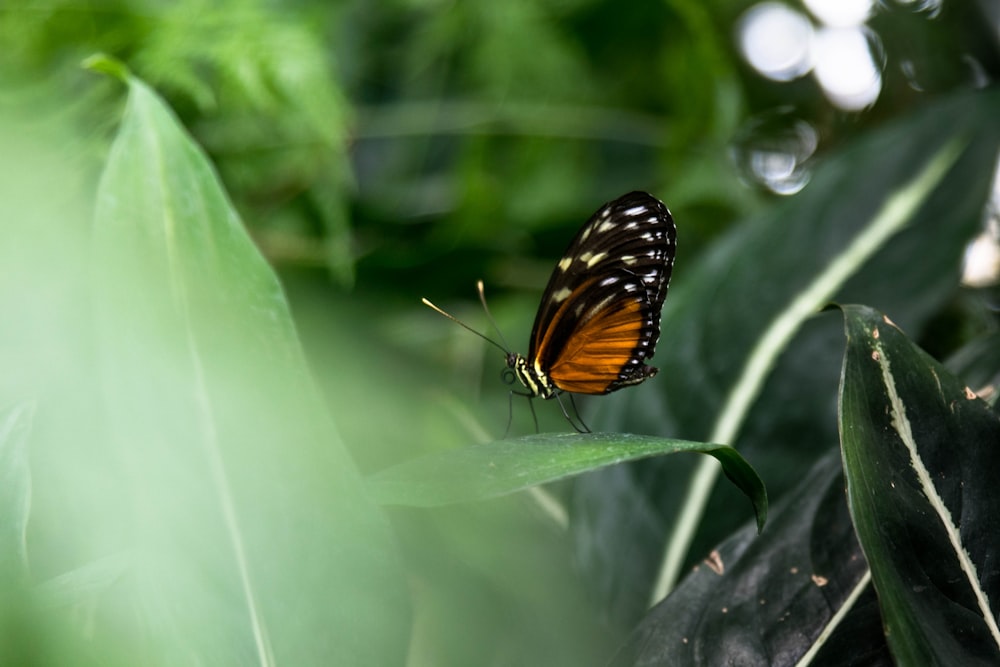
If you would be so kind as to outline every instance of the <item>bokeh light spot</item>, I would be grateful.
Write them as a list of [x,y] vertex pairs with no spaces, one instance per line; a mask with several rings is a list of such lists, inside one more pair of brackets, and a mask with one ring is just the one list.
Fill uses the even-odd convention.
[[868,33],[858,27],[848,28],[823,28],[816,32],[816,60],[814,73],[824,92],[835,105],[846,110],[860,110],[873,104],[878,98],[882,85],[881,73],[874,60]]
[[812,66],[811,49],[813,34],[813,26],[806,16],[784,5],[773,2],[764,2],[754,6],[743,15],[739,23],[739,39],[741,51],[751,66],[768,78],[779,81],[789,81],[808,73]]

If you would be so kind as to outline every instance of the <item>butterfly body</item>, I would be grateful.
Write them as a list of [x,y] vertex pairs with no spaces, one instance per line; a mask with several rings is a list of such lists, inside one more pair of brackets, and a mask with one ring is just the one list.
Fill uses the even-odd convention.
[[657,374],[657,369],[644,363],[654,352],[659,335],[660,312],[668,288],[676,245],[676,228],[666,205],[644,192],[631,192],[602,206],[579,231],[556,266],[546,288],[533,327],[528,356],[508,352],[506,359],[508,367],[530,395],[549,399],[563,392],[586,394],[606,394],[626,386],[637,384]]

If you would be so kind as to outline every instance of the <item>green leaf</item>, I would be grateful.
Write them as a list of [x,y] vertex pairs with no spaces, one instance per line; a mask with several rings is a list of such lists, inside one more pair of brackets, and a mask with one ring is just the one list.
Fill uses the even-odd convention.
[[[692,265],[684,265],[684,221],[678,218],[678,272],[663,312],[661,341],[653,363],[662,370],[653,382],[600,400],[601,414],[588,420],[603,430],[625,429],[732,444],[755,463],[774,500],[796,486],[804,469],[837,444],[835,405],[840,358],[840,329],[830,316],[814,316],[830,299],[862,301],[887,306],[908,326],[919,327],[957,287],[962,250],[980,226],[995,167],[999,126],[991,121],[1000,110],[1000,96],[994,91],[958,95],[940,100],[823,158],[805,189],[764,214],[741,222]],[[729,485],[716,485],[715,472],[704,466],[672,466],[651,459],[626,476],[605,472],[577,481],[574,502],[591,510],[572,515],[589,581],[610,587],[596,594],[619,605],[621,621],[630,623],[660,596],[692,560],[722,540],[737,526],[731,513],[720,511],[735,502]],[[653,566],[630,555],[659,550],[665,555]],[[643,498],[643,511],[655,519],[636,521],[636,496]],[[650,596],[649,579],[660,579],[657,594]],[[612,552],[601,546],[610,543],[630,545]],[[629,502],[600,502],[609,495]],[[626,572],[625,576],[605,577],[602,572]]]
[[1000,467],[1000,417],[959,380],[917,347],[884,315],[866,306],[843,306],[848,344],[843,367],[840,403],[840,426],[850,508],[878,593],[889,645],[899,664],[996,664],[1000,659],[1000,630],[997,625],[1000,579],[997,575],[996,554],[1000,552],[1000,494],[996,493],[995,473]]
[[32,481],[27,448],[27,441],[34,415],[34,405],[22,404],[0,412],[0,582],[9,583],[25,579],[28,571],[27,530],[31,507]]
[[113,546],[132,553],[128,576],[114,591],[141,612],[124,619],[98,615],[98,629],[134,645],[146,664],[401,664],[406,651],[409,619],[403,580],[385,516],[372,504],[310,377],[280,284],[251,241],[206,158],[159,99],[143,82],[130,77],[128,104],[100,183],[93,241],[102,398],[114,434],[111,466],[125,502],[115,519],[128,539]]
[[102,53],[98,53],[87,57],[81,63],[81,67],[113,77],[117,79],[123,83],[127,83],[132,74],[126,65],[119,60]]
[[752,502],[757,518],[758,531],[763,529],[767,513],[766,489],[756,472],[735,450],[727,446],[627,434],[544,434],[499,441],[431,454],[395,466],[368,477],[368,487],[380,503],[429,507],[492,498],[607,466],[657,455],[684,452],[696,452],[714,456],[722,465],[723,471]]
[[711,551],[670,595],[648,613],[615,658],[614,665],[783,665],[809,662],[823,665],[823,655],[844,656],[833,647],[848,645],[848,655],[869,665],[888,653],[876,610],[866,604],[872,595],[869,572],[856,537],[847,506],[839,457],[832,451],[805,474],[797,487],[774,507],[768,530],[758,538],[748,524]]
[[131,554],[113,554],[59,575],[39,585],[37,590],[41,606],[52,609],[69,608],[74,613],[83,613],[87,610],[98,606],[102,597],[108,595],[114,586],[125,579],[132,564]]

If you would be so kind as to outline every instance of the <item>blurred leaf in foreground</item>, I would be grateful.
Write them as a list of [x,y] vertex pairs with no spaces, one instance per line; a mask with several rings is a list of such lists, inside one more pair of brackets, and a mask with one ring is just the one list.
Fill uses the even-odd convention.
[[33,407],[29,404],[22,404],[9,409],[0,410],[0,583],[6,584],[11,580],[26,578],[28,573],[27,540],[27,528],[31,503],[31,477],[27,447],[28,436],[33,418]]
[[92,65],[123,77],[129,88],[128,102],[99,187],[92,251],[95,270],[94,300],[99,352],[99,389],[114,443],[109,464],[123,501],[115,516],[121,531],[117,543],[101,545],[105,554],[123,550],[129,560],[123,576],[100,600],[90,631],[110,648],[127,645],[133,659],[144,664],[322,664],[399,664],[407,648],[408,613],[401,576],[386,520],[367,498],[363,486],[312,383],[278,280],[252,244],[205,157],[149,87],[104,60]]

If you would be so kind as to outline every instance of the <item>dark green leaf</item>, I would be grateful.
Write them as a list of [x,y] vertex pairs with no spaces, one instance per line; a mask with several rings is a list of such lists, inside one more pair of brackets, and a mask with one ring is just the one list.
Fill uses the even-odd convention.
[[[805,466],[836,445],[836,381],[840,360],[839,331],[831,317],[811,317],[831,298],[849,298],[885,305],[908,325],[918,327],[956,287],[964,245],[978,228],[993,174],[997,148],[1000,96],[995,91],[958,95],[929,106],[898,123],[888,125],[824,160],[805,189],[762,216],[744,221],[719,242],[694,266],[684,269],[684,219],[679,219],[677,275],[664,309],[661,338],[655,362],[662,373],[648,384],[601,400],[602,414],[590,421],[605,429],[624,429],[732,444],[754,460],[774,497],[793,487]],[[627,478],[609,472],[583,478],[576,483],[577,502],[589,511],[573,514],[580,530],[580,561],[588,565],[588,580],[603,588],[601,598],[620,603],[619,619],[636,618],[649,604],[650,565],[631,556],[668,545],[670,555],[651,567],[660,569],[661,592],[666,590],[686,560],[723,539],[736,526],[730,513],[718,511],[734,502],[725,484],[706,505],[714,474],[703,467],[667,466],[656,460],[641,463]],[[662,518],[647,522],[633,521],[636,496],[647,498],[648,509]],[[598,501],[619,483],[631,485],[614,496],[634,499],[628,503]],[[631,545],[613,552],[602,548],[608,543]],[[604,577],[603,572],[629,572],[629,576]],[[686,529],[697,524],[697,536]]]
[[792,665],[809,655],[817,658],[812,664],[824,664],[822,656],[827,643],[841,641],[841,627],[860,619],[862,628],[875,629],[874,634],[853,632],[849,654],[869,665],[888,655],[884,639],[879,629],[877,612],[857,603],[870,588],[868,570],[853,530],[845,498],[839,457],[831,451],[802,479],[798,487],[775,507],[768,529],[758,538],[749,524],[712,550],[672,594],[648,613],[614,661],[616,667],[631,665]]
[[758,529],[762,530],[767,514],[766,490],[751,466],[734,450],[727,446],[627,434],[567,434],[538,435],[499,441],[431,454],[400,464],[369,477],[368,486],[380,503],[430,507],[495,497],[607,466],[657,455],[684,452],[696,452],[711,455],[721,463],[725,473],[752,502],[757,516]]
[[1000,660],[1000,633],[996,603],[1000,598],[1000,574],[995,561],[1000,548],[1000,494],[996,494],[996,472],[1000,467],[1000,417],[943,366],[915,347],[891,321],[876,310],[859,306],[843,306],[848,343],[841,386],[840,425],[850,507],[862,547],[869,562],[891,650],[900,664],[997,664]]

